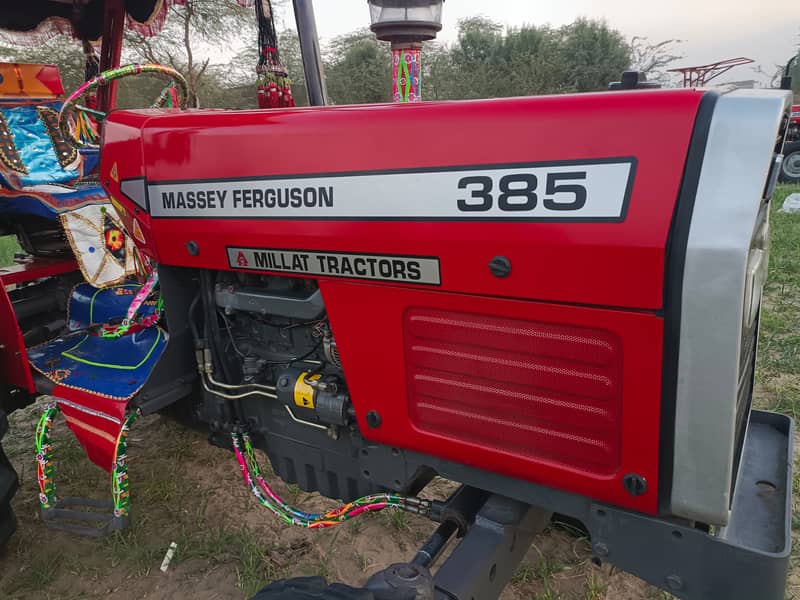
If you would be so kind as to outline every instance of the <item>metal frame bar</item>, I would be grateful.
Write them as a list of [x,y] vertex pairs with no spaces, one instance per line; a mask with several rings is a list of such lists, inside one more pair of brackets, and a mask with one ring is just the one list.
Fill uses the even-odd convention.
[[312,106],[323,106],[328,104],[324,73],[319,40],[317,32],[312,0],[293,0],[294,11],[301,50],[309,101]]
[[700,87],[704,85],[708,82],[737,66],[753,63],[755,60],[744,57],[739,57],[737,58],[729,59],[705,65],[669,69],[668,72],[674,72],[683,74],[683,87]]
[[[104,16],[104,29],[102,39],[100,62],[100,72],[119,67],[121,58],[123,35],[126,14],[123,0],[106,0]],[[108,85],[99,87],[97,96],[98,104],[97,109],[103,112],[108,112],[116,105],[117,87],[117,81],[112,81]]]

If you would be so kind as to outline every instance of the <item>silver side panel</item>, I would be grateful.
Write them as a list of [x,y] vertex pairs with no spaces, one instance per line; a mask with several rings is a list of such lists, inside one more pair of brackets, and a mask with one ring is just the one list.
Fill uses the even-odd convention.
[[718,100],[713,115],[696,196],[688,241],[683,279],[671,509],[675,515],[716,525],[728,523],[735,439],[736,400],[744,305],[760,302],[760,288],[766,268],[766,253],[755,257],[751,251],[760,228],[759,214],[781,119],[791,98],[789,93],[776,90],[741,90],[722,95]]

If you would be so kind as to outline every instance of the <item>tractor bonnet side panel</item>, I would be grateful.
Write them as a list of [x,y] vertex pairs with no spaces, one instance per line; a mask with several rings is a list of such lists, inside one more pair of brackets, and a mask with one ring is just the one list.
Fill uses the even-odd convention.
[[[356,106],[269,111],[114,112],[106,128],[103,160],[104,178],[116,200],[138,196],[142,205],[149,201],[150,216],[139,214],[141,238],[158,246],[158,261],[174,265],[221,269],[230,268],[226,247],[254,247],[437,257],[444,291],[605,306],[657,310],[663,305],[664,250],[701,92],[682,91],[642,92],[395,106]],[[486,266],[495,255],[510,259],[514,276],[500,279]],[[276,194],[303,194],[300,208],[265,207]],[[566,188],[583,185],[590,195],[579,210],[568,210],[582,201]],[[176,198],[179,190],[194,193],[194,204]],[[199,244],[197,257],[186,251],[189,240]],[[252,194],[269,195],[259,204]],[[116,164],[116,179],[107,175]],[[530,185],[531,196],[520,195]],[[331,194],[332,206],[323,205]]]
[[[658,492],[665,251],[702,91],[679,90],[392,106],[357,106],[265,111],[114,112],[105,126],[103,180],[125,213],[126,226],[157,262],[184,267],[312,277],[319,282],[362,433],[370,440],[434,455],[650,513],[657,512]],[[622,480],[635,473],[646,483],[635,495],[626,490]]]

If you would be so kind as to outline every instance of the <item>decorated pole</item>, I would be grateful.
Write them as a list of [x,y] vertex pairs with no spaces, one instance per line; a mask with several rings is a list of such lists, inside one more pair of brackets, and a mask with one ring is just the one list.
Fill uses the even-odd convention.
[[443,0],[368,0],[371,19],[371,28],[378,40],[392,42],[392,80],[393,100],[400,103],[421,101],[421,82],[422,78],[421,61],[422,42],[433,40],[441,29],[441,19]]
[[392,68],[393,102],[421,102],[421,44],[397,47],[392,44]]

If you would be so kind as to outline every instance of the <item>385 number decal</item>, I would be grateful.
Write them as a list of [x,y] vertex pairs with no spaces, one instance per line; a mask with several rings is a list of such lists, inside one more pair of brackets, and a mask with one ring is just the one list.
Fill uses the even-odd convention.
[[[586,206],[588,194],[585,184],[587,177],[586,171],[571,171],[546,173],[543,197],[540,198],[537,192],[539,188],[539,177],[530,173],[517,173],[504,175],[498,179],[488,176],[463,176],[458,182],[458,188],[469,193],[469,197],[457,199],[457,208],[463,212],[486,212],[492,210],[496,205],[499,210],[505,212],[524,212],[533,211],[539,206],[548,211],[579,211]],[[494,194],[496,188],[500,193]]]

